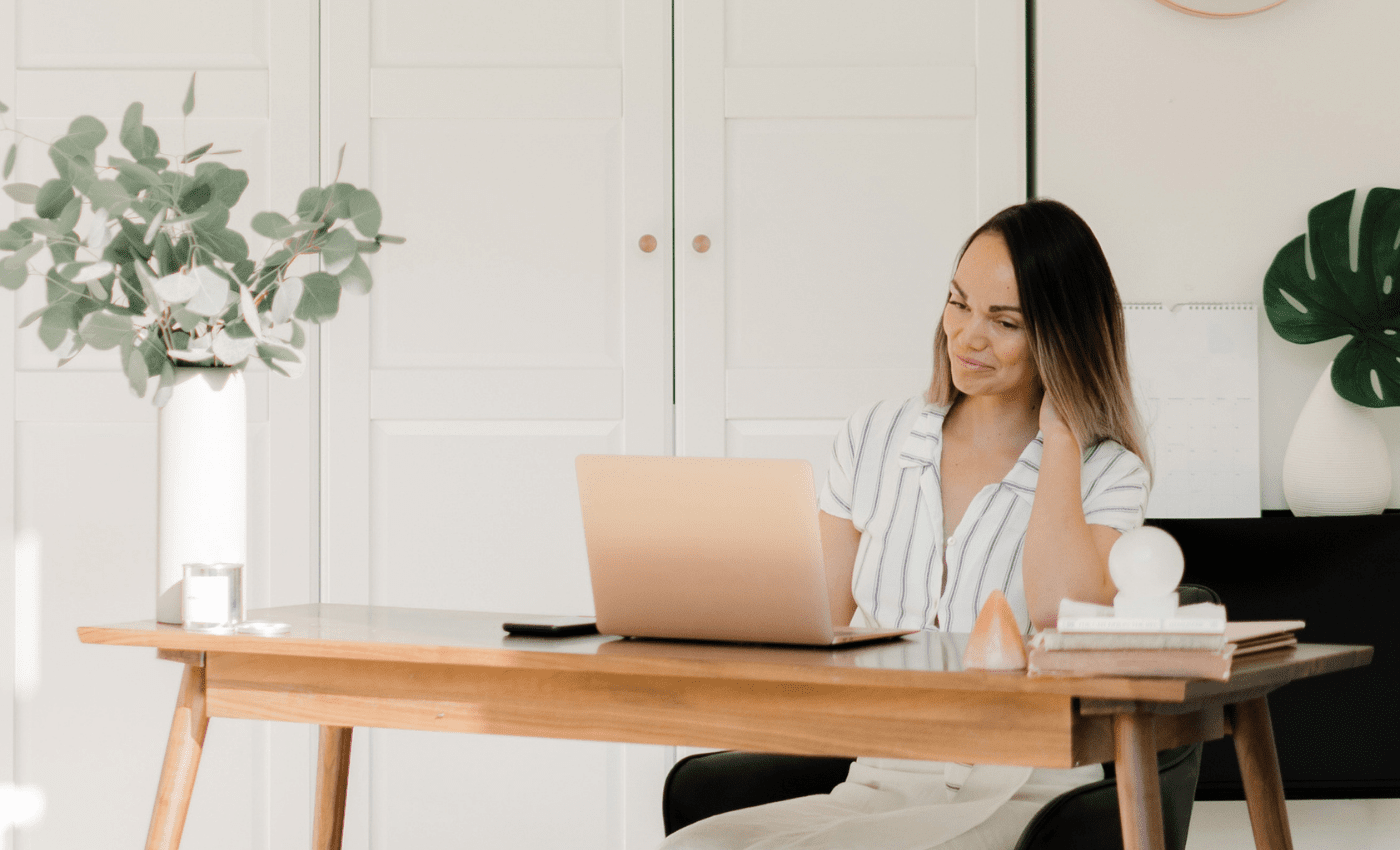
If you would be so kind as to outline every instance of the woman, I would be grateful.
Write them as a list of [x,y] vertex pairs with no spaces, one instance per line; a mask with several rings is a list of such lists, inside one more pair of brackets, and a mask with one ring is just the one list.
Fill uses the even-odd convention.
[[[1106,260],[1089,226],[1063,203],[1039,200],[1007,208],[978,228],[963,246],[935,340],[933,381],[923,398],[875,404],[854,414],[837,436],[819,508],[834,622],[968,632],[989,593],[1003,590],[1023,630],[1053,626],[1062,597],[1109,605],[1115,592],[1107,568],[1108,551],[1121,533],[1141,524],[1150,485],[1128,379],[1121,304]],[[739,810],[701,821],[669,837],[665,849],[768,850],[964,848],[1006,850],[1042,804],[1072,787],[1102,778],[1101,767],[1050,770],[861,758],[832,793]]]

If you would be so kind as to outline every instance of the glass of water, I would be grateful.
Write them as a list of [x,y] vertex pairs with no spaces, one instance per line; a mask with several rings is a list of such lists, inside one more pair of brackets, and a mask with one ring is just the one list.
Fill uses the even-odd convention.
[[236,624],[244,618],[244,568],[242,564],[228,563],[184,565],[183,592],[183,625],[186,630],[202,632],[231,632]]

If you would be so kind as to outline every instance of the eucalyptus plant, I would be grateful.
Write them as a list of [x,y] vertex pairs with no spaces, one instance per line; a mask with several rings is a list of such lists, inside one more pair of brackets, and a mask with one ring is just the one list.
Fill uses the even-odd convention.
[[1348,335],[1352,338],[1335,357],[1331,369],[1332,385],[1340,396],[1358,405],[1374,408],[1400,405],[1400,189],[1373,188],[1364,196],[1357,229],[1352,226],[1353,212],[1358,200],[1353,189],[1310,209],[1306,233],[1293,239],[1279,251],[1264,278],[1264,308],[1274,329],[1283,339],[1296,343],[1310,343]]
[[[239,152],[203,144],[179,156],[161,151],[156,131],[143,123],[143,103],[135,102],[127,108],[117,137],[130,158],[111,156],[99,166],[97,150],[108,138],[107,126],[91,115],[74,118],[63,137],[47,144],[4,124],[15,137],[4,159],[3,180],[12,175],[21,142],[45,145],[57,175],[40,185],[15,182],[2,186],[9,198],[34,209],[0,232],[0,285],[14,291],[36,276],[44,279],[47,304],[22,320],[21,328],[37,321],[40,340],[66,364],[84,348],[117,349],[133,393],[144,398],[152,379],[158,380],[153,402],[162,407],[173,389],[176,366],[244,368],[255,356],[271,370],[293,377],[303,371],[304,322],[321,323],[337,315],[342,290],[364,295],[373,282],[363,256],[404,239],[380,233],[381,208],[373,192],[341,181],[301,192],[293,217],[262,211],[251,219],[252,230],[274,242],[263,257],[253,261],[246,238],[228,226],[230,214],[249,182],[247,173],[212,159]],[[181,111],[187,118],[195,107],[193,75]]]

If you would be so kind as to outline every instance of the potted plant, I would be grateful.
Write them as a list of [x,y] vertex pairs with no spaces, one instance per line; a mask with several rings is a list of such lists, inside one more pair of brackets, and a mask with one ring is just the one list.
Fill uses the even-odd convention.
[[[229,226],[229,215],[249,183],[247,173],[217,160],[232,153],[205,143],[179,155],[162,151],[156,131],[143,123],[143,105],[137,101],[126,110],[117,137],[128,156],[99,157],[98,150],[108,139],[108,128],[92,115],[74,118],[64,136],[47,144],[3,125],[15,138],[4,156],[3,179],[12,175],[21,143],[45,145],[56,175],[41,184],[11,182],[2,187],[9,197],[34,211],[0,231],[0,285],[13,291],[34,277],[44,281],[46,304],[23,319],[21,326],[37,323],[40,340],[66,364],[85,348],[116,349],[131,391],[143,398],[154,384],[153,403],[160,408],[160,552],[158,620],[179,623],[179,577],[185,562],[244,561],[246,553],[246,418],[242,371],[255,358],[272,371],[293,377],[302,371],[306,323],[326,322],[337,314],[342,291],[367,294],[373,281],[363,256],[404,239],[380,233],[381,209],[372,191],[339,181],[302,191],[292,216],[262,211],[251,218],[252,230],[274,242],[262,258],[251,258],[247,239]],[[188,118],[196,105],[193,74],[181,111]]]
[[1280,249],[1264,278],[1264,303],[1271,325],[1282,338],[1295,343],[1309,343],[1350,335],[1350,339],[1326,368],[1300,414],[1285,455],[1282,484],[1290,508],[1299,515],[1380,513],[1388,504],[1392,477],[1385,442],[1369,409],[1400,405],[1400,189],[1376,188],[1362,194],[1351,190],[1313,207],[1308,216],[1307,231]]

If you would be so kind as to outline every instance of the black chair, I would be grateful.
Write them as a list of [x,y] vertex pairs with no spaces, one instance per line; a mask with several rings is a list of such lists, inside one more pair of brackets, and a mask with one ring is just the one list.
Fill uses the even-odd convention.
[[[663,822],[667,835],[702,819],[728,811],[807,795],[828,793],[846,777],[852,759],[730,752],[691,755],[677,763],[668,774],[662,795]],[[1046,804],[1027,825],[1013,850],[1122,850],[1122,834],[1113,764],[1105,764],[1106,779],[1067,791]],[[1158,759],[1166,847],[1171,850],[1185,849],[1200,764],[1201,743],[1160,752]],[[1181,604],[1221,600],[1215,592],[1200,585],[1181,585]]]

